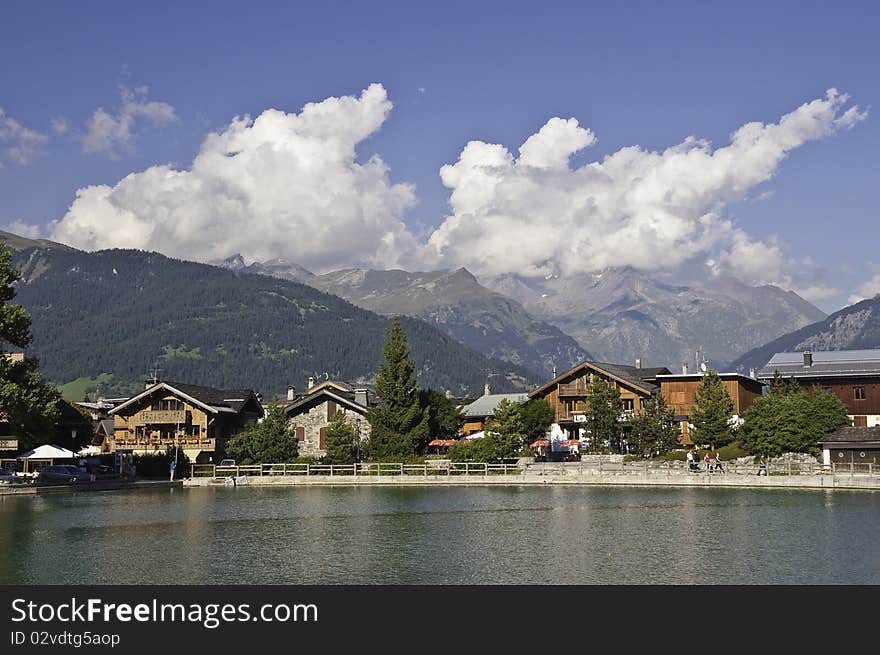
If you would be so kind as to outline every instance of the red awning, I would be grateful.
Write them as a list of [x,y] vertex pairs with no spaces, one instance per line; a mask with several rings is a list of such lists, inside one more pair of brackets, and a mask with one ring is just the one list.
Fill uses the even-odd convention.
[[578,440],[568,440],[560,443],[561,446],[565,447],[576,446],[580,446],[581,442]]
[[543,440],[538,440],[534,442],[530,445],[531,448],[542,447],[546,447],[550,445],[548,441],[541,439]]
[[456,443],[456,440],[450,439],[436,439],[429,442],[427,446],[450,446]]

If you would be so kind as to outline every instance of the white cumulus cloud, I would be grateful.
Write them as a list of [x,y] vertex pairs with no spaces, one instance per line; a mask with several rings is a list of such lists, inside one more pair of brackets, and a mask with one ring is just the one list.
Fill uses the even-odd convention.
[[154,250],[185,259],[211,262],[240,252],[247,261],[287,258],[319,272],[353,266],[430,269],[465,266],[481,277],[512,273],[528,276],[587,273],[624,265],[644,270],[672,270],[699,257],[713,274],[734,274],[745,281],[799,288],[817,300],[836,291],[786,273],[798,269],[777,238],[756,239],[735,224],[724,210],[733,202],[746,199],[774,174],[787,155],[801,145],[853,126],[866,115],[834,89],[786,114],[774,123],[749,122],[732,133],[728,143],[718,147],[692,137],[660,152],[627,146],[596,161],[572,168],[570,157],[594,144],[597,137],[574,118],[552,118],[513,153],[502,145],[473,141],[466,144],[456,161],[439,169],[442,182],[450,191],[450,212],[434,230],[417,231],[405,224],[405,214],[416,202],[413,185],[392,182],[381,157],[359,158],[355,148],[382,127],[392,107],[383,85],[373,84],[356,96],[333,97],[305,105],[299,113],[268,109],[255,118],[235,118],[223,129],[206,137],[189,169],[160,165],[127,176],[115,184],[80,188],[66,215],[49,225],[51,238],[85,249],[124,247]]
[[129,175],[114,185],[98,185],[79,189],[66,215],[50,225],[51,238],[88,250],[115,247],[147,249],[190,260],[213,261],[240,252],[248,261],[284,257],[316,270],[362,265],[386,268],[418,250],[418,244],[403,222],[403,212],[416,202],[411,185],[390,183],[386,164],[376,155],[361,163],[356,158],[356,146],[382,126],[392,106],[382,85],[372,84],[358,96],[333,97],[305,105],[299,114],[270,109],[255,118],[236,118],[221,132],[208,134],[188,171],[162,165]]
[[6,153],[9,158],[17,163],[24,165],[29,164],[39,153],[42,147],[48,140],[48,135],[25,127],[15,119],[5,113],[4,109],[0,106],[0,142],[6,143]]
[[848,300],[850,304],[854,304],[866,299],[871,298],[880,293],[880,274],[875,275],[869,280],[859,286],[854,294],[850,295]]
[[623,148],[597,161],[572,169],[569,157],[594,143],[595,135],[572,119],[553,118],[521,145],[518,158],[501,145],[472,141],[464,147],[457,162],[441,168],[442,183],[449,188],[451,213],[428,240],[428,246],[439,265],[468,267],[472,272],[489,276],[510,273],[533,276],[557,273],[567,275],[627,265],[642,269],[674,268],[700,252],[714,253],[712,265],[754,282],[785,282],[785,261],[778,242],[754,240],[721,216],[724,207],[747,197],[748,192],[772,177],[785,157],[797,147],[859,123],[866,115],[857,106],[845,107],[849,97],[831,88],[823,97],[804,104],[774,123],[748,122],[733,133],[728,144],[714,149],[707,141],[690,138],[661,152],[647,151],[635,146]]
[[[131,90],[123,86],[119,88],[121,104],[115,114],[107,111],[102,107],[97,108],[88,121],[82,143],[84,151],[90,153],[103,152],[114,156],[119,154],[120,150],[129,146],[133,136],[133,128],[137,119],[142,118],[156,125],[166,124],[176,119],[174,107],[167,103],[147,100],[148,89],[144,85]],[[65,123],[63,131],[67,131]]]
[[35,239],[39,238],[41,235],[41,229],[39,226],[30,224],[20,220],[16,220],[9,223],[0,225],[0,229],[4,231],[28,238]]

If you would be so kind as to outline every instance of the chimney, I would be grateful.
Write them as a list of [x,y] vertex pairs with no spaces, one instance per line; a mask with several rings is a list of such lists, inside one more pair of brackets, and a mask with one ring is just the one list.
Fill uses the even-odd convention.
[[641,360],[640,358],[636,358],[635,361],[635,368],[637,369],[641,369]]
[[354,390],[354,399],[356,403],[364,407],[368,407],[368,390],[364,388],[360,388]]
[[754,368],[750,368],[749,371],[749,377],[753,379],[756,379],[756,369]]
[[557,376],[557,368],[554,364],[554,366],[552,370],[552,379],[555,379]]
[[682,373],[683,375],[687,375],[688,373],[688,365],[686,362],[682,364]]
[[490,395],[491,391],[489,382],[486,382],[484,388],[484,395]]
[[308,389],[310,390],[314,387],[315,383],[315,379],[314,376],[309,376],[308,381]]
[[292,401],[295,399],[296,395],[296,391],[295,386],[291,385],[289,385],[287,391],[287,399],[288,401]]
[[811,351],[805,351],[803,354],[803,363],[804,367],[811,367],[813,362],[812,353]]

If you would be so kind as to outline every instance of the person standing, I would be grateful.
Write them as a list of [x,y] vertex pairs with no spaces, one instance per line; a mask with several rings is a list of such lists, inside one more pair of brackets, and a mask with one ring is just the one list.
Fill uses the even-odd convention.
[[721,463],[720,456],[720,452],[716,451],[714,460],[713,461],[714,467],[716,471],[723,472],[724,470]]
[[173,481],[174,479],[175,468],[175,464],[173,460],[170,463],[170,481]]
[[707,473],[712,471],[711,464],[711,459],[708,451],[707,451],[703,459]]
[[686,454],[687,465],[689,471],[694,471],[694,455],[692,450],[688,450]]
[[766,459],[764,455],[761,455],[759,464],[758,475],[768,475]]

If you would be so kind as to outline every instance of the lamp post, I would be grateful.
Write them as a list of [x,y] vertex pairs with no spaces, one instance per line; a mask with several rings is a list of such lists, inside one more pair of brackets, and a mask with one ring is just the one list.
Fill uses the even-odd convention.
[[356,462],[360,464],[360,429],[361,419],[356,417],[355,424],[355,438],[356,458]]

